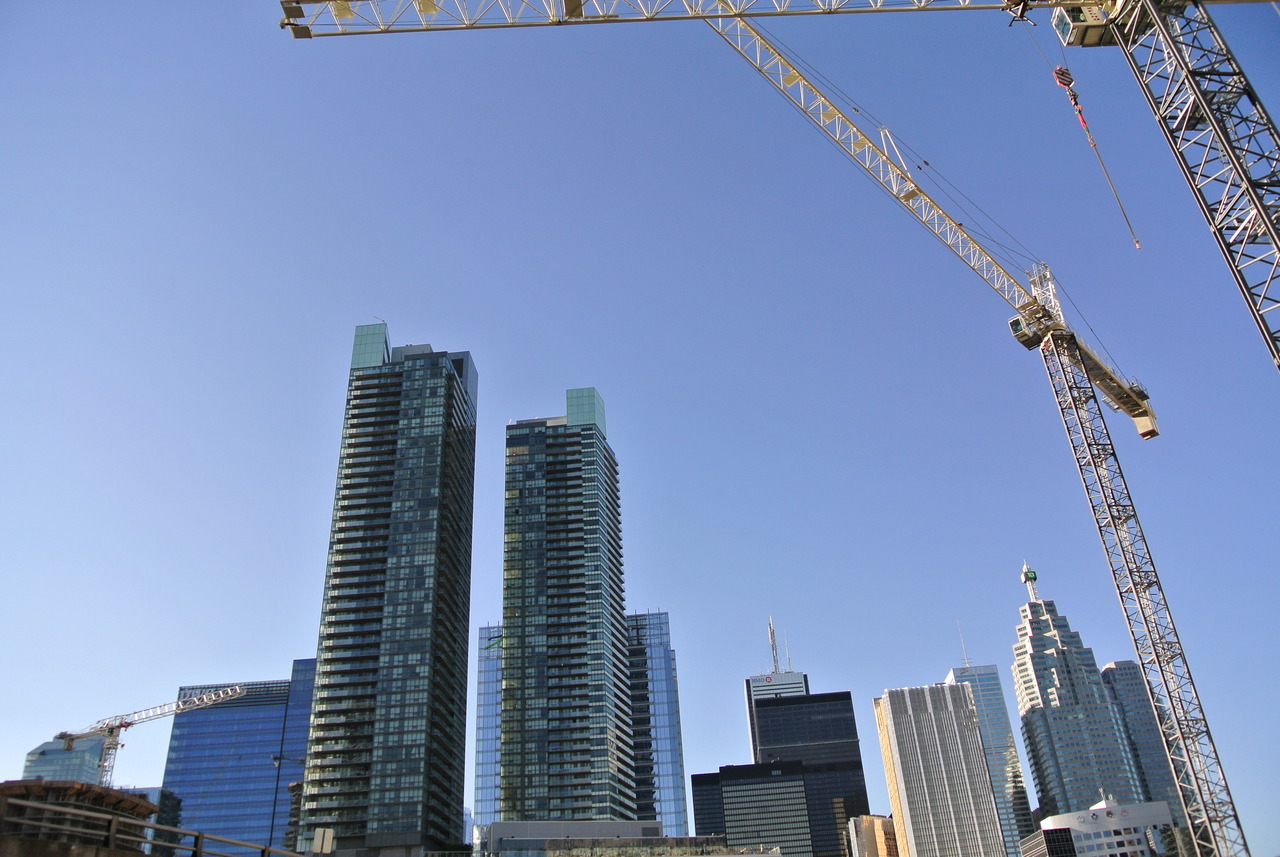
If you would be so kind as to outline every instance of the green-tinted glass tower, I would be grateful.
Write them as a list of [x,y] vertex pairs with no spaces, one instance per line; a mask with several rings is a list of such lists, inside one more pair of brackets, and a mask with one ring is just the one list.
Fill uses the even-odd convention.
[[350,372],[324,591],[302,808],[303,846],[320,827],[334,830],[337,850],[384,848],[442,850],[463,840],[462,822],[472,516],[475,448],[477,376],[469,353],[435,351],[426,345],[389,348],[385,324],[357,326]]
[[507,427],[500,772],[500,816],[503,821],[550,820],[633,820],[636,814],[617,461],[607,441],[604,402],[593,388],[568,390],[566,416],[518,421]]

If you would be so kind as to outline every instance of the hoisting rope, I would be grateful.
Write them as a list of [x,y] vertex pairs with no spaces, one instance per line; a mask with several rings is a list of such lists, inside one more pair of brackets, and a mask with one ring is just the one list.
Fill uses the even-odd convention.
[[1056,83],[1065,89],[1079,122],[1087,137],[1089,144],[1093,150],[1121,213],[1136,248],[1141,250],[1141,246],[1121,200],[1089,127],[1086,121],[1076,92],[1073,87],[1074,79],[1067,67],[1059,65],[1052,71]]

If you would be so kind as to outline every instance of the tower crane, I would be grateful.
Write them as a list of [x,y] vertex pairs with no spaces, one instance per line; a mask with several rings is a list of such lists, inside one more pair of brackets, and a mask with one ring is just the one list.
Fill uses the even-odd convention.
[[[769,7],[756,0],[682,0],[681,8],[666,0],[542,0],[541,5],[504,0],[472,6],[465,0],[282,0],[283,27],[291,28],[295,37],[676,18],[703,19],[813,124],[979,276],[1016,312],[1008,326],[1017,340],[1042,357],[1147,684],[1198,857],[1248,857],[1247,844],[1173,620],[1099,403],[1130,416],[1143,439],[1158,435],[1147,391],[1114,370],[1066,324],[1049,267],[1038,262],[1022,281],[1004,267],[900,166],[751,24],[750,17],[900,9],[989,8],[959,0],[909,0],[891,7],[888,0],[776,0]],[[1211,178],[1187,172],[1198,192],[1211,193],[1210,181],[1235,189],[1202,209],[1221,222],[1220,243],[1235,271],[1257,287],[1252,309],[1277,358],[1275,330],[1267,313],[1276,301],[1266,293],[1278,276],[1276,224],[1280,217],[1280,173],[1275,129],[1238,69],[1198,80],[1199,67],[1182,46],[1156,42],[1153,31],[1186,36],[1168,21],[1191,7],[1203,40],[1219,45],[1218,64],[1231,57],[1198,1],[1172,12],[1147,0],[1120,0],[1107,6],[1037,3],[1063,7],[1054,24],[1065,41],[1126,44],[1133,68],[1151,92],[1165,79],[1166,91],[1151,102],[1161,120],[1173,113],[1179,157],[1191,158],[1192,147],[1213,148],[1225,165]],[[1171,71],[1156,71],[1176,53],[1188,62]],[[1112,37],[1096,28],[1129,29]],[[1234,114],[1247,107],[1247,119]]]
[[105,718],[78,732],[61,732],[54,736],[54,740],[64,740],[64,750],[73,750],[75,741],[86,738],[100,736],[104,738],[100,759],[98,785],[110,787],[112,778],[116,754],[120,746],[120,735],[125,729],[138,724],[175,715],[179,713],[207,707],[223,701],[243,696],[246,692],[243,686],[237,685],[126,714]]
[[1280,134],[1204,7],[1219,2],[1265,2],[1260,0],[1012,0],[1000,4],[968,0],[604,0],[280,0],[284,15],[279,25],[297,38],[403,32],[420,32],[666,20],[722,20],[727,16],[744,18],[962,9],[1010,11],[1021,19],[1029,8],[1053,8],[1053,28],[1067,46],[1120,46],[1212,232],[1275,365],[1280,369]]

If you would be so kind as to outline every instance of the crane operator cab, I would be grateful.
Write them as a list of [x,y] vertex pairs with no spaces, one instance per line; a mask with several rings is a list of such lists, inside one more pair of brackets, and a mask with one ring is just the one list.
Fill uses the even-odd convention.
[[1030,351],[1038,347],[1044,338],[1042,333],[1031,326],[1027,322],[1022,316],[1015,316],[1007,321],[1014,338]]
[[1114,34],[1108,23],[1109,14],[1105,8],[1091,7],[1058,7],[1053,10],[1051,21],[1053,29],[1064,46],[1113,46],[1117,44]]

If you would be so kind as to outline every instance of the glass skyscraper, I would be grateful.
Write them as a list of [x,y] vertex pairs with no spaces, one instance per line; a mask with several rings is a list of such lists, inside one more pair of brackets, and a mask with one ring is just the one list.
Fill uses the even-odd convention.
[[1084,647],[1079,633],[1072,630],[1066,617],[1059,615],[1054,602],[1041,599],[1036,586],[1036,573],[1024,566],[1023,577],[1030,599],[1020,609],[1013,675],[1023,735],[1042,815],[1055,815],[1087,809],[1099,800],[1099,790],[1123,804],[1143,802],[1143,791],[1120,711],[1108,695],[1091,649]]
[[105,737],[92,736],[76,740],[70,750],[66,749],[65,741],[57,739],[43,743],[28,753],[24,764],[23,779],[43,779],[53,781],[61,780],[97,784],[101,775],[102,759]]
[[473,483],[475,452],[477,375],[469,353],[436,351],[426,344],[390,348],[385,323],[356,327],[348,385],[320,625],[315,690],[302,800],[302,846],[307,847],[316,828],[333,829],[338,849],[422,848],[441,851],[462,841]]
[[1012,730],[998,668],[994,665],[977,665],[952,668],[944,681],[948,684],[967,683],[973,696],[984,753],[1002,833],[1008,857],[1020,857],[1020,841],[1033,833],[1034,829],[1022,768]]
[[660,820],[666,836],[687,836],[688,822],[675,652],[671,645],[669,618],[666,612],[647,612],[627,615],[632,724],[635,761],[636,804],[637,821]]
[[1185,816],[1178,789],[1153,706],[1147,688],[1146,678],[1139,664],[1128,660],[1108,663],[1100,673],[1111,699],[1120,710],[1132,752],[1137,763],[1145,801],[1163,801],[1168,804],[1172,820],[1176,827],[1186,827]]
[[478,669],[477,692],[474,821],[477,826],[487,826],[499,820],[501,723],[502,647],[502,625],[487,625],[480,628],[478,639]]
[[[315,663],[314,659],[295,660],[290,680],[244,682],[245,695],[201,709],[177,713],[174,717],[162,787],[181,800],[181,827],[251,843],[283,847],[290,814],[289,784],[301,779],[308,727]],[[196,697],[228,686],[227,684],[179,687],[178,699]]]
[[915,857],[970,857],[1005,853],[971,687],[962,683],[888,690],[874,703],[899,854]]
[[[661,821],[665,836],[687,836],[688,822],[675,653],[670,644],[669,615],[663,611],[627,615],[630,694],[636,790],[636,821]],[[475,788],[476,824],[485,826],[499,820],[500,788],[502,625],[491,625],[480,628],[478,673]]]
[[756,765],[783,762],[800,763],[808,809],[808,820],[814,857],[841,857],[844,833],[849,819],[869,813],[869,808],[856,721],[850,691],[828,693],[792,695],[753,699],[750,703],[755,715],[755,731],[751,739]]
[[604,402],[593,387],[567,390],[565,416],[520,421],[507,425],[500,773],[500,817],[504,821],[636,819],[634,757],[623,578],[618,464],[607,440]]

